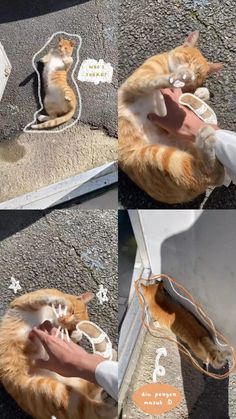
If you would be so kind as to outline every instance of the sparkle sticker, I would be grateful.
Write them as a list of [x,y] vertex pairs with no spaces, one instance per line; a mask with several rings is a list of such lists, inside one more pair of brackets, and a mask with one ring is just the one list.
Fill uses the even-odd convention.
[[19,281],[17,281],[12,275],[11,280],[11,284],[8,288],[13,290],[16,295],[17,291],[22,289],[22,288],[19,283]]
[[108,300],[107,294],[108,290],[105,288],[104,288],[102,284],[100,285],[99,286],[99,290],[96,294],[97,297],[101,305],[105,302],[109,301]]
[[93,83],[97,86],[100,82],[103,83],[111,83],[112,81],[113,72],[113,68],[110,63],[105,63],[103,59],[101,59],[98,61],[94,59],[88,59],[83,61],[81,66],[79,70],[78,79],[80,81],[84,82],[89,82]]

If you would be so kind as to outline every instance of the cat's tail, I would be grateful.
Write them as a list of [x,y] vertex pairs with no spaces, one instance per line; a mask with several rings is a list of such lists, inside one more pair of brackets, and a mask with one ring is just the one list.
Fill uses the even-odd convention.
[[68,113],[62,116],[43,122],[39,124],[35,124],[30,127],[33,129],[39,130],[46,129],[50,129],[58,126],[63,124],[68,121],[72,118],[75,112],[75,108],[73,107]]
[[119,164],[121,169],[142,189],[153,198],[163,202],[172,204],[185,202],[189,201],[205,191],[209,186],[220,184],[222,180],[223,170],[219,162],[215,161],[214,169],[212,168],[208,172],[205,156],[194,146],[189,146],[189,150],[182,150],[176,147],[171,147],[164,144],[149,144],[144,141],[140,133],[128,118],[122,116],[119,119]]
[[[90,398],[89,394],[94,394],[95,389],[95,385],[81,381],[81,386],[75,383],[74,378],[65,378],[58,376],[62,382],[55,378],[41,375],[30,377],[24,374],[22,377],[22,385],[14,386],[3,381],[3,385],[20,406],[24,410],[33,417],[39,419],[51,418],[53,416],[62,419],[75,419],[98,418],[111,419],[116,417],[117,409],[115,405],[102,399],[95,400],[94,398]],[[99,393],[100,389],[97,385],[96,393]]]
[[206,361],[212,365],[212,367],[218,369],[224,366],[228,360],[232,357],[232,352],[228,349],[226,349],[220,350],[218,346],[214,343],[210,337],[202,337],[200,340],[201,345],[202,345],[206,352],[206,355],[207,359],[203,362],[207,362]]

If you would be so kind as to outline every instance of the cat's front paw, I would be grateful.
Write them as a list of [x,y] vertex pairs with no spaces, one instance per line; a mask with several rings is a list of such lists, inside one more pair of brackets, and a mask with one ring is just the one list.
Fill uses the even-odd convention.
[[186,68],[180,68],[170,75],[169,79],[170,87],[182,88],[183,87],[186,85],[190,85],[191,84],[195,81],[196,77],[193,72],[190,69]]
[[73,63],[73,58],[71,57],[64,57],[63,59],[63,63],[67,65],[69,65]]
[[115,400],[109,395],[108,394],[105,390],[102,390],[101,394],[101,398],[104,403],[111,406],[115,406],[117,405],[117,401]]
[[209,90],[205,87],[201,87],[197,89],[196,90],[193,94],[202,100],[206,102],[207,101],[210,99],[210,94]]

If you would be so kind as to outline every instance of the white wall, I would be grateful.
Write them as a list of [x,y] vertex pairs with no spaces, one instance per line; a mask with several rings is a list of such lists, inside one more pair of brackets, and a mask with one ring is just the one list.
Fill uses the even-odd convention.
[[168,274],[176,278],[201,304],[214,323],[217,329],[229,339],[236,349],[236,335],[235,331],[236,313],[236,211],[225,211],[175,210],[140,210],[139,215],[146,242],[147,251],[149,256],[152,272],[157,274],[162,273]]

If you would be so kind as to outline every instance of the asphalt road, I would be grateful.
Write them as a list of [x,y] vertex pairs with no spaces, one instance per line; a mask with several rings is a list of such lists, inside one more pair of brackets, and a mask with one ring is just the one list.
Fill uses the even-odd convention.
[[[206,0],[171,0],[167,2],[163,0],[141,0],[137,2],[130,0],[120,0],[119,40],[118,44],[119,50],[119,84],[123,81],[141,64],[149,57],[158,53],[168,50],[182,43],[187,34],[196,29],[200,30],[200,47],[204,55],[211,61],[219,61],[224,63],[224,69],[217,75],[210,77],[206,84],[212,95],[210,103],[218,116],[219,126],[223,129],[236,130],[236,90],[235,67],[236,50],[235,29],[236,10],[234,1]],[[153,200],[132,183],[125,175],[121,174],[120,179],[119,198],[122,205],[127,208],[198,208],[203,200],[204,194],[189,204],[171,206]],[[231,185],[229,189],[222,187],[217,189],[212,195],[210,200],[204,207],[209,208],[236,208],[236,187]]]
[[34,113],[38,108],[37,91],[37,78],[34,73],[31,61],[33,56],[55,32],[60,31],[80,35],[82,39],[82,45],[80,49],[80,64],[87,58],[102,59],[106,62],[110,62],[114,69],[114,74],[112,84],[102,83],[96,86],[92,83],[78,82],[82,100],[82,107],[81,122],[104,129],[113,137],[116,133],[116,85],[117,51],[116,41],[117,35],[117,4],[115,0],[95,0],[91,1],[79,0],[36,1],[26,0],[15,0],[10,3],[3,0],[0,4],[0,41],[5,49],[12,66],[12,71],[0,105],[0,141],[17,137],[27,123],[32,121]]
[[[42,288],[57,288],[63,291],[77,295],[88,290],[96,293],[99,288],[99,284],[103,284],[108,290],[109,301],[100,306],[97,297],[89,303],[89,311],[91,320],[98,323],[108,334],[115,347],[117,338],[117,217],[116,211],[96,210],[90,211],[86,210],[82,211],[72,210],[55,210],[47,213],[39,211],[17,211],[17,217],[15,211],[2,211],[0,222],[0,266],[1,270],[0,293],[0,315],[4,314],[9,302],[16,296],[9,288],[11,275],[20,281],[22,290],[18,291],[19,295]],[[0,419],[27,419],[27,417],[7,394],[4,389],[0,386]]]

